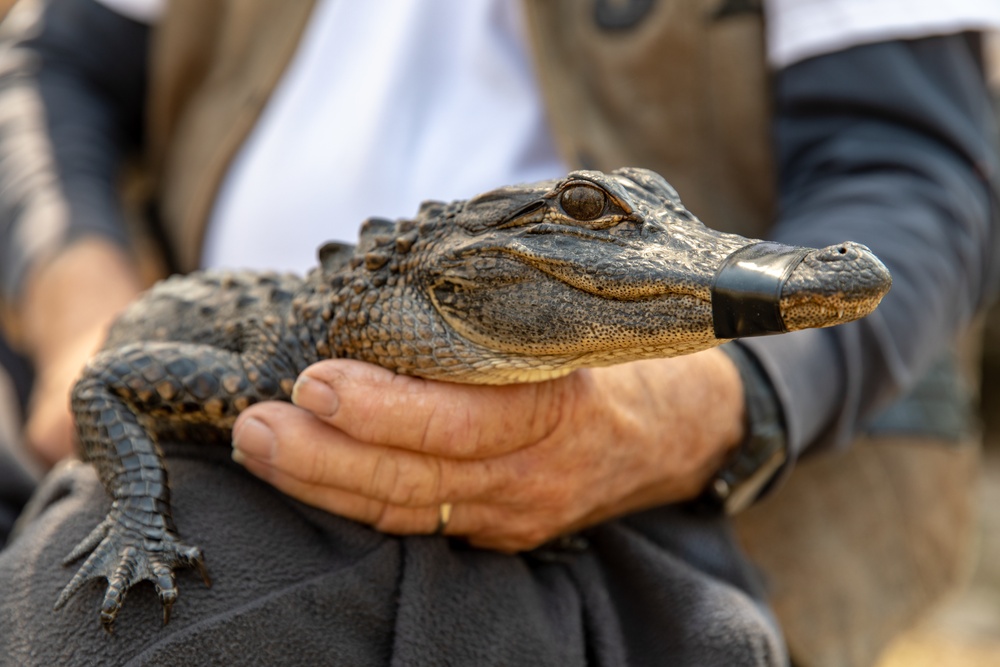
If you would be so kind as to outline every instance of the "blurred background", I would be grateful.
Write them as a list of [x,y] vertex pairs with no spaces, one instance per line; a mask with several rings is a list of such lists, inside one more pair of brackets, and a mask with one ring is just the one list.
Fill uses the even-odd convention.
[[[897,640],[884,656],[878,667],[992,667],[1000,665],[1000,306],[995,306],[987,316],[982,372],[981,410],[984,430],[984,456],[980,489],[980,540],[974,562],[969,564],[971,575],[968,585],[927,618],[922,624]],[[988,45],[988,55],[995,101],[1000,118],[1000,35],[992,35]]]

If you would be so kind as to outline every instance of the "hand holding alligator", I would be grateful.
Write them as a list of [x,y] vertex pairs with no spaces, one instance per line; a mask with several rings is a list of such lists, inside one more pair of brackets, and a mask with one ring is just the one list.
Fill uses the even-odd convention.
[[378,367],[346,360],[320,362],[303,373],[292,396],[297,406],[272,401],[251,407],[239,419],[234,430],[235,457],[250,471],[303,502],[398,534],[432,533],[437,529],[441,502],[454,505],[445,533],[467,538],[472,545],[506,551],[528,550],[558,536],[634,510],[693,497],[700,491],[742,432],[742,391],[737,372],[728,357],[714,350],[677,359],[655,360],[582,371],[548,382],[494,387],[459,385],[398,376]]

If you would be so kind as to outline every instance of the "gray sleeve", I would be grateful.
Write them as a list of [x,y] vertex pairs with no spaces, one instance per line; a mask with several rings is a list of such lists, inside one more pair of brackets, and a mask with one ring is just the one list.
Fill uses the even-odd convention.
[[20,4],[4,24],[0,47],[0,297],[15,303],[26,273],[33,263],[80,237],[95,234],[125,245],[126,237],[116,184],[124,152],[141,141],[148,29],[91,0],[51,0]]
[[862,46],[795,64],[777,74],[775,136],[780,169],[780,211],[774,239],[793,244],[821,247],[851,239],[866,244],[882,259],[893,275],[893,288],[873,316],[841,327],[740,341],[764,366],[782,403],[792,457],[810,447],[839,446],[847,443],[867,419],[920,377],[991,296],[997,277],[996,201],[998,176],[995,121],[972,35],[956,35]]

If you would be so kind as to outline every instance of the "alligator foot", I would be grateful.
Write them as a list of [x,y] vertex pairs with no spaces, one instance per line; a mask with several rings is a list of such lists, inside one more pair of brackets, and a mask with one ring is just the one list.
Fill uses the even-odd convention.
[[150,523],[133,516],[127,517],[115,509],[62,561],[65,567],[90,552],[89,556],[60,594],[53,608],[59,610],[72,595],[91,579],[102,578],[107,579],[107,587],[101,609],[101,622],[105,630],[110,633],[128,590],[141,581],[148,580],[153,583],[163,606],[163,624],[168,623],[172,606],[178,594],[173,570],[182,567],[196,567],[207,587],[211,585],[200,548],[184,544],[172,531],[159,531],[154,538],[141,529]]

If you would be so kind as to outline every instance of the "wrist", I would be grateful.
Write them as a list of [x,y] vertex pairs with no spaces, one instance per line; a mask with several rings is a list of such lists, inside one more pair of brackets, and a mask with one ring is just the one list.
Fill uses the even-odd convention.
[[696,465],[689,475],[683,499],[688,500],[699,496],[718,471],[733,455],[745,440],[747,424],[744,387],[738,367],[728,355],[716,348],[678,359],[688,368],[674,400],[678,423],[686,425],[692,460]]
[[628,445],[627,450],[634,458],[635,488],[619,505],[617,514],[692,499],[698,496],[744,438],[745,425],[743,388],[739,372],[732,360],[718,350],[707,351],[675,358],[653,360],[594,370],[595,375],[616,376],[616,381],[607,383],[605,396],[616,424],[615,441]]
[[737,366],[744,390],[746,433],[739,447],[731,454],[706,486],[701,499],[710,506],[723,510],[728,514],[736,514],[747,508],[765,492],[788,460],[787,436],[782,407],[769,378],[755,357],[741,346],[735,344],[720,348]]

